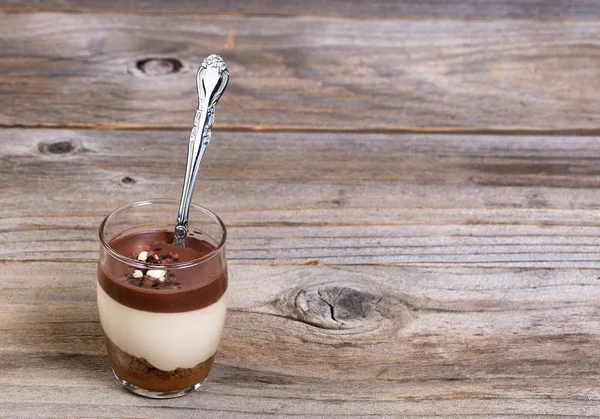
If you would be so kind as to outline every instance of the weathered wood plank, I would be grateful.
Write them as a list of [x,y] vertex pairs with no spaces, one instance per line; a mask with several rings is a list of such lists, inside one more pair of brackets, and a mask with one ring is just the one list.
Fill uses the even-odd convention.
[[[543,380],[545,388],[536,386],[540,381],[513,381],[497,388],[494,396],[481,392],[481,382],[441,384],[435,381],[420,385],[413,383],[400,384],[394,395],[385,393],[388,383],[377,384],[366,382],[364,387],[359,383],[331,394],[332,382],[321,383],[291,379],[281,385],[282,378],[276,375],[258,375],[253,371],[249,372],[226,368],[216,365],[212,382],[207,382],[202,394],[195,394],[189,398],[157,402],[138,399],[117,388],[113,378],[104,371],[96,373],[90,380],[93,384],[83,382],[75,383],[86,387],[66,388],[54,385],[34,387],[44,401],[28,402],[24,393],[17,393],[14,387],[0,384],[1,391],[14,398],[3,403],[2,417],[49,418],[64,418],[65,411],[74,416],[101,418],[187,418],[207,415],[220,418],[262,418],[266,417],[337,418],[412,418],[531,418],[593,418],[598,416],[597,400],[583,395],[579,398],[561,398],[560,381]],[[374,401],[364,395],[383,391],[389,399]],[[582,393],[589,391],[589,381],[575,380],[571,383],[581,389]],[[283,388],[286,396],[272,396],[269,387]],[[257,378],[263,380],[252,390],[244,383]],[[456,400],[449,389],[453,389],[470,398]],[[531,392],[517,392],[514,387],[530,388]],[[222,385],[217,382],[220,378],[230,385]]]
[[217,126],[244,129],[475,131],[523,131],[600,132],[600,81],[597,64],[600,57],[600,22],[543,22],[539,21],[379,20],[309,17],[174,16],[52,13],[0,14],[0,124],[6,126],[131,127],[190,127],[195,105],[194,72],[202,57],[212,52],[222,54],[230,65],[232,76],[229,89],[218,107]]
[[[220,214],[230,228],[229,254],[232,261],[250,263],[390,264],[600,268],[598,237],[600,233],[599,195],[600,179],[597,162],[600,157],[600,142],[593,138],[326,134],[315,135],[220,132],[216,133],[201,174],[195,199]],[[185,132],[82,131],[13,129],[0,131],[0,260],[96,260],[98,250],[97,227],[104,215],[119,205],[155,197],[179,198],[187,141]]]
[[[232,261],[258,264],[271,263],[294,264],[396,264],[422,266],[484,266],[600,268],[598,237],[600,232],[597,227],[542,226],[520,227],[516,224],[481,226],[448,225],[444,227],[422,225],[407,227],[400,225],[364,227],[345,226],[324,228],[319,224],[312,226],[248,228],[234,222],[225,217],[231,232],[227,253]],[[0,259],[7,260],[32,261],[37,260],[92,261],[97,259],[98,250],[97,227],[102,217],[79,218],[71,223],[68,215],[60,226],[52,226],[47,223],[56,222],[56,217],[32,218],[24,217],[17,227],[3,221],[0,236],[3,246]],[[560,222],[563,213],[550,213],[549,216]],[[322,213],[327,218],[336,217],[336,212]],[[441,222],[433,215],[430,222]],[[424,216],[418,210],[412,216]],[[407,214],[399,212],[398,217]],[[293,210],[287,216],[292,217]],[[259,218],[256,224],[262,224]],[[86,227],[81,227],[82,220]]]
[[595,0],[579,0],[575,2],[567,0],[530,0],[526,2],[511,0],[408,0],[404,1],[386,0],[367,1],[355,0],[330,0],[326,1],[306,0],[301,3],[272,0],[247,0],[242,2],[229,0],[205,0],[200,4],[191,0],[181,0],[165,2],[158,0],[146,0],[142,3],[134,2],[87,0],[5,0],[0,6],[0,10],[15,12],[49,11],[131,13],[190,14],[204,15],[211,14],[290,16],[307,15],[329,16],[336,17],[341,16],[379,18],[403,18],[407,17],[436,18],[483,18],[574,19],[592,19],[600,17],[600,5]]
[[[230,309],[213,379],[199,395],[159,403],[131,396],[120,389],[108,370],[95,305],[95,263],[3,262],[0,271],[0,399],[5,417],[57,417],[66,407],[71,414],[90,415],[97,408],[96,417],[190,417],[202,411],[218,417],[289,416],[311,417],[394,416],[400,412],[407,417],[524,417],[594,417],[600,415],[600,330],[596,324],[600,298],[599,270],[501,269],[309,266],[304,267],[231,265]],[[337,295],[323,311],[324,299]]]

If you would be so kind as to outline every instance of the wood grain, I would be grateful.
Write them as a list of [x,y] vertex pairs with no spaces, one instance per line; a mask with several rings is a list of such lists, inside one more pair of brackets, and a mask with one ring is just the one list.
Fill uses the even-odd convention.
[[249,130],[418,131],[483,132],[558,132],[595,134],[600,132],[599,24],[595,21],[550,22],[507,20],[481,21],[437,20],[383,20],[319,17],[170,16],[63,13],[5,13],[0,18],[0,126],[127,128],[189,128],[195,107],[194,72],[203,57],[212,52],[223,55],[231,68],[231,84],[219,105],[216,127]]
[[[600,418],[600,224],[599,115],[600,3],[593,1],[440,0],[275,2],[271,0],[145,2],[4,0],[0,10],[0,418],[314,418]],[[221,214],[229,229],[228,254],[231,275],[226,326],[212,376],[200,392],[181,399],[158,401],[135,397],[121,388],[110,372],[94,299],[99,221],[116,206],[153,197],[178,198],[195,99],[194,72],[203,57],[214,52],[225,56],[232,73],[231,83],[219,106],[209,157],[203,166],[194,200]]]
[[15,12],[55,11],[77,12],[179,14],[196,14],[200,15],[215,14],[254,16],[258,15],[283,16],[313,15],[338,17],[342,16],[378,18],[464,18],[468,19],[479,18],[574,19],[597,19],[600,15],[600,5],[595,0],[579,0],[575,2],[567,0],[530,0],[526,2],[514,0],[409,0],[404,1],[384,0],[365,1],[357,0],[330,0],[326,1],[306,0],[301,3],[272,0],[247,0],[242,2],[231,0],[205,0],[200,3],[189,0],[181,0],[165,2],[157,0],[146,0],[142,2],[134,2],[87,0],[5,0],[0,6],[0,10]]
[[[195,200],[218,212],[230,228],[229,260],[246,263],[327,264],[406,264],[424,266],[551,267],[600,268],[598,238],[600,234],[599,196],[600,176],[596,163],[600,156],[600,142],[590,137],[527,137],[406,135],[245,133],[217,131],[195,193]],[[110,131],[13,129],[0,131],[0,244],[0,260],[96,260],[98,247],[97,228],[103,216],[120,205],[153,197],[178,198],[187,144],[186,133],[177,131]]]
[[[599,270],[547,269],[510,269],[307,266],[259,266],[231,263],[230,309],[214,375],[202,392],[182,399],[160,402],[141,399],[120,390],[107,365],[95,305],[95,263],[4,262],[0,271],[0,373],[0,417],[60,417],[67,408],[70,415],[91,415],[95,417],[190,417],[202,413],[217,417],[299,416],[304,417],[392,417],[402,412],[403,417],[596,417],[600,412],[598,303],[600,296]],[[325,303],[328,294],[338,294],[337,298]]]
[[33,129],[4,129],[0,131],[0,345],[0,418],[98,417],[103,418],[183,418],[201,416],[228,418],[288,417],[343,417],[587,418],[600,416],[600,331],[598,324],[600,285],[598,196],[600,144],[595,138],[543,136],[533,137],[445,135],[258,133],[216,131],[195,198],[217,211],[229,225],[230,308],[214,374],[201,392],[182,399],[158,402],[135,397],[122,390],[109,371],[95,306],[96,230],[101,218],[116,206],[152,196],[178,197],[187,137],[186,131],[132,131]]

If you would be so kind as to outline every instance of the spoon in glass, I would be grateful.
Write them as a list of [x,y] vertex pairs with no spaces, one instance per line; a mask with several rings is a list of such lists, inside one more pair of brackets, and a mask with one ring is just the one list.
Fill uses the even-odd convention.
[[185,176],[177,219],[174,232],[174,244],[185,248],[188,232],[188,224],[189,212],[195,183],[203,158],[211,139],[211,129],[213,125],[216,105],[225,89],[229,79],[229,72],[226,64],[220,56],[214,54],[207,57],[200,66],[196,77],[198,96],[198,107],[195,114],[194,122],[190,137]]

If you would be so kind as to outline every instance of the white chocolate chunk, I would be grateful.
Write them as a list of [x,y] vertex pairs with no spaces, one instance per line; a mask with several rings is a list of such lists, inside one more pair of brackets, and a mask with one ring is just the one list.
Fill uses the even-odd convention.
[[137,258],[138,260],[142,261],[146,261],[148,256],[148,252],[147,251],[143,251],[141,252],[140,252]]
[[143,277],[143,274],[141,270],[135,270],[132,275],[134,279],[135,278],[138,279]]
[[157,269],[155,270],[148,270],[146,274],[148,276],[154,279],[160,280],[164,281],[164,277],[166,273],[166,271]]

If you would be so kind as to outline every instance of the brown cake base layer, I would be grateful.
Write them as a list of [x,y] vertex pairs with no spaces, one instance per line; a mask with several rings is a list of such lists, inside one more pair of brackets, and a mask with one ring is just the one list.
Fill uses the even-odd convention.
[[107,349],[112,368],[120,379],[124,380],[140,388],[153,391],[165,391],[182,390],[193,386],[205,380],[212,368],[214,355],[205,361],[192,368],[178,368],[172,371],[166,371],[155,368],[144,359],[133,356],[121,350],[106,337]]

